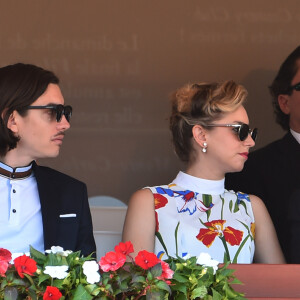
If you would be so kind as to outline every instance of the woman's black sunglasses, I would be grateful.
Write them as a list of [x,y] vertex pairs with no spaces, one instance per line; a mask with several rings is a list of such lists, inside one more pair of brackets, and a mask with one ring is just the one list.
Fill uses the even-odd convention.
[[60,122],[62,118],[63,114],[69,123],[72,115],[72,107],[68,105],[69,106],[63,106],[65,105],[57,104],[59,105],[54,105],[36,106],[29,106],[25,108],[28,109],[48,109],[52,110],[53,114],[53,118],[55,116],[57,122]]
[[257,136],[258,130],[257,128],[251,129],[250,129],[248,124],[243,123],[241,124],[210,124],[205,126],[210,127],[233,127],[232,129],[237,135],[240,141],[244,141],[248,137],[249,133],[250,135],[254,142],[255,141]]

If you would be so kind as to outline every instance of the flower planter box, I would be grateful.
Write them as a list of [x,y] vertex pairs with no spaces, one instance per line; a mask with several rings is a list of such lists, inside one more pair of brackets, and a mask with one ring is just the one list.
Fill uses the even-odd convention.
[[266,299],[300,299],[300,265],[292,264],[275,265],[265,264],[251,264],[247,265],[241,264],[233,264],[228,267],[235,270],[234,274],[244,285],[233,285],[233,289],[244,293],[246,298],[251,300]]

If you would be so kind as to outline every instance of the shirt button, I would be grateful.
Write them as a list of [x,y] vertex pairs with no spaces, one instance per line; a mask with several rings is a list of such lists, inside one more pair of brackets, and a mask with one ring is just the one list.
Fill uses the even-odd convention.
[[15,213],[16,213],[16,209],[13,209],[12,212]]
[[13,193],[16,193],[16,191],[17,190],[13,189]]

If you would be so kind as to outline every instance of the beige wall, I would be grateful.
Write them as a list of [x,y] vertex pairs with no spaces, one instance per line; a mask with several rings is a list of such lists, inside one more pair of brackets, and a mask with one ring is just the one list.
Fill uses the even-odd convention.
[[61,86],[67,103],[72,104],[74,108],[72,127],[67,135],[59,159],[41,161],[87,183],[90,196],[104,194],[116,197],[126,202],[133,191],[146,185],[162,184],[171,181],[181,166],[174,154],[171,146],[167,120],[169,109],[167,97],[171,91],[187,82],[233,79],[245,85],[249,92],[248,108],[251,124],[260,128],[257,148],[281,136],[283,131],[275,124],[267,88],[284,58],[299,44],[300,13],[298,0],[205,1],[199,0],[161,0],[157,1],[135,0],[106,1],[102,0],[9,0],[0,0],[0,66],[20,61],[37,64],[54,71],[61,79]]

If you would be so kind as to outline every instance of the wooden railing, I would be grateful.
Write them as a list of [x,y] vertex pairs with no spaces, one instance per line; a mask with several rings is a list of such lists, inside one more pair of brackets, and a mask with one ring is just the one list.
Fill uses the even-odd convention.
[[233,285],[233,289],[244,293],[246,298],[251,300],[272,299],[278,300],[279,299],[300,299],[300,265],[292,264],[279,265],[259,264],[251,264],[247,265],[241,264],[231,264],[229,267],[235,270],[234,274],[244,285]]

